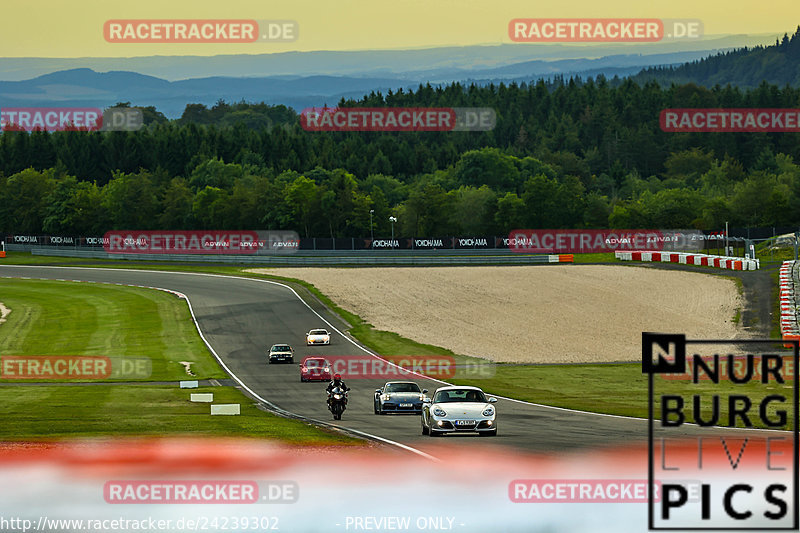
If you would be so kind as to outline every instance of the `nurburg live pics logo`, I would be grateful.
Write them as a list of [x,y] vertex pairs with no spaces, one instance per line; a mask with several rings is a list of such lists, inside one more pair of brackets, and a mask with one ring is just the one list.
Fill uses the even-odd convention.
[[[765,531],[798,530],[798,381],[796,374],[800,341],[753,340],[688,340],[681,334],[642,333],[642,372],[648,375],[648,529],[653,530],[684,530]],[[677,380],[669,375],[685,374],[688,370],[691,380]],[[746,369],[742,372],[729,372],[735,361]],[[658,500],[653,497],[657,484],[661,488]]]

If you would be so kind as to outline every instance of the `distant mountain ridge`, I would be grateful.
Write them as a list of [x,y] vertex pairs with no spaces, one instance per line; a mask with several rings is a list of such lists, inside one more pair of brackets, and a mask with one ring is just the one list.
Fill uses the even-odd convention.
[[[700,41],[683,41],[642,45],[603,44],[594,46],[564,45],[508,45],[456,47],[415,50],[391,50],[340,52],[293,52],[278,54],[200,57],[193,56],[126,58],[86,58],[62,60],[0,58],[0,78],[17,76],[24,72],[42,72],[29,79],[0,81],[0,107],[88,106],[103,107],[126,101],[135,106],[153,106],[169,118],[179,118],[188,103],[211,105],[220,100],[232,103],[243,101],[289,106],[298,111],[307,107],[336,104],[342,99],[359,99],[372,92],[414,88],[422,84],[529,82],[554,76],[613,77],[635,76],[642,70],[655,73],[680,73],[681,65],[703,62],[709,55],[741,54],[730,50],[765,41],[763,36],[729,36]],[[60,62],[63,66],[57,71],[49,71]]]
[[486,70],[533,60],[595,59],[609,56],[675,54],[687,52],[706,52],[698,57],[719,51],[771,43],[778,34],[708,36],[704,39],[653,43],[532,44],[523,43],[443,47],[402,50],[325,51],[269,53],[206,56],[156,56],[113,58],[92,57],[78,58],[0,58],[0,80],[19,81],[31,79],[48,73],[79,68],[90,68],[98,72],[117,71],[135,72],[171,81],[212,76],[257,77],[325,75],[379,78],[420,79],[435,78],[437,73]]
[[655,66],[647,68],[631,79],[640,83],[655,79],[662,84],[676,83],[680,85],[690,83],[707,87],[712,87],[718,84],[722,86],[730,84],[742,88],[753,88],[765,83],[782,87],[786,85],[797,87],[800,83],[800,25],[792,36],[785,35],[770,46],[759,46],[723,52],[676,66]]

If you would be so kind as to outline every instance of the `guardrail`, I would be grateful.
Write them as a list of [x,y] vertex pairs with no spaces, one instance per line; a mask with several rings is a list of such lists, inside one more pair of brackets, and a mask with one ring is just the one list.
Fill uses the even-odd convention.
[[[107,252],[75,249],[38,247],[31,250],[32,255],[43,256],[70,257],[144,261],[188,262],[292,266],[361,265],[418,265],[422,266],[443,265],[473,265],[477,264],[496,265],[517,265],[555,263],[571,263],[574,259],[573,254],[549,255],[526,255],[509,252],[504,254],[492,253],[466,255],[444,250],[432,256],[429,251],[422,255],[417,255],[407,250],[403,255],[397,253],[388,255],[371,253],[355,254],[351,251],[349,255],[324,255],[298,254],[265,256],[243,255],[156,254],[112,254]],[[10,245],[6,248],[13,249],[14,245]]]
[[[523,255],[518,252],[505,248],[475,249],[458,249],[445,248],[441,249],[375,249],[351,250],[308,250],[302,249],[277,253],[247,254],[214,254],[218,255],[236,255],[240,256],[251,255],[271,256],[280,255],[285,256],[330,257],[385,257],[389,256],[406,257],[410,255],[429,255],[434,256],[438,255],[455,256],[500,256]],[[77,251],[108,253],[101,247],[59,246],[52,246],[33,244],[9,244],[5,245],[7,251],[33,252],[37,250],[60,250],[68,252]],[[542,252],[536,255],[544,255]],[[142,255],[140,254],[127,254],[131,255]]]

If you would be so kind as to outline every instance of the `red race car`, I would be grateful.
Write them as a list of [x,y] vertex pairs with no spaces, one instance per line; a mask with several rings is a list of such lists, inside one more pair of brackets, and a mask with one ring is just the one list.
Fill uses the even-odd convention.
[[322,357],[305,357],[301,363],[300,367],[300,378],[301,382],[314,381],[330,381],[332,378],[331,366],[329,362]]

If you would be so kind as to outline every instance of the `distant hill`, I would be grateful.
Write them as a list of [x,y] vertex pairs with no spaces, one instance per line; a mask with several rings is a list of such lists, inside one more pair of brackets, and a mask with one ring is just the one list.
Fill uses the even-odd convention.
[[[154,107],[169,118],[180,117],[187,104],[212,105],[221,100],[231,103],[244,101],[288,106],[298,111],[307,107],[336,104],[343,99],[360,99],[369,93],[414,89],[421,84],[446,85],[455,82],[483,85],[494,83],[529,82],[560,76],[596,77],[601,74],[608,78],[630,76],[652,65],[675,65],[705,57],[720,48],[694,50],[685,43],[670,43],[656,49],[662,53],[623,53],[598,57],[540,58],[549,56],[586,54],[601,51],[593,48],[536,50],[528,48],[528,54],[540,57],[532,60],[513,47],[465,47],[478,53],[470,66],[463,57],[464,49],[454,49],[455,58],[446,62],[441,50],[307,53],[306,63],[297,64],[295,72],[305,72],[322,54],[345,70],[356,68],[352,61],[356,55],[364,59],[359,71],[336,75],[325,73],[335,69],[330,65],[313,74],[282,74],[247,76],[231,74],[230,64],[217,72],[219,57],[207,58],[204,71],[215,75],[180,79],[166,79],[139,71],[115,70],[104,72],[86,66],[53,72],[18,81],[0,81],[0,107],[71,106],[107,107],[119,102],[130,102],[132,106]],[[280,57],[236,56],[233,65],[241,64],[235,71],[242,72],[258,63],[280,63]],[[160,64],[167,59],[179,68],[198,68],[185,57],[170,58],[149,58]],[[392,57],[413,70],[401,71],[396,63],[388,63],[391,67],[378,67],[373,56]],[[602,46],[605,51],[634,51],[640,48],[625,48]],[[500,54],[493,64],[488,60],[488,48]],[[0,71],[11,64],[14,60],[0,59]],[[732,44],[733,40],[714,40],[715,45]],[[421,63],[413,63],[408,57],[417,57]],[[118,63],[132,66],[132,60]],[[144,64],[146,58],[133,58]],[[263,67],[260,72],[275,72]],[[95,60],[84,60],[89,65]]]
[[788,85],[794,87],[800,86],[800,25],[791,37],[786,34],[773,45],[749,47],[723,52],[678,66],[652,66],[631,78],[640,83],[656,79],[661,85],[674,83],[679,85],[690,83],[707,87],[732,85],[742,88],[753,88],[765,83],[782,87]]
[[169,81],[132,72],[96,72],[86,67],[49,74],[25,81],[0,82],[0,107],[88,106],[106,108],[118,102],[128,101],[134,106],[153,106],[169,118],[180,117],[187,104],[196,103],[210,105],[222,100],[229,102],[262,102],[288,105],[296,109],[325,104],[334,105],[342,98],[360,98],[373,90],[384,91],[409,86],[417,87],[418,83],[408,85],[395,79],[336,77],[330,76],[245,78],[213,77],[176,81]]
[[[547,62],[569,59],[594,59],[612,56],[650,56],[699,52],[693,57],[703,57],[719,51],[772,43],[777,34],[707,36],[699,40],[668,41],[652,43],[547,43],[522,43],[440,47],[418,49],[260,53],[256,51],[269,51],[269,47],[254,47],[252,54],[204,56],[150,56],[115,58],[101,57],[66,58],[0,57],[0,81],[20,81],[59,71],[87,68],[100,72],[129,71],[172,81],[213,76],[236,77],[260,77],[325,75],[340,77],[387,78],[436,81],[443,75],[450,81],[469,76],[471,72],[538,60]],[[638,66],[648,66],[662,63],[650,62]],[[671,64],[676,61],[667,60],[662,64]],[[681,62],[691,59],[677,59]]]
[[307,107],[336,104],[343,99],[359,100],[370,93],[414,89],[421,85],[475,84],[526,83],[557,77],[632,77],[636,80],[702,84],[727,83],[743,86],[762,82],[796,84],[798,79],[797,58],[798,38],[787,39],[775,46],[763,46],[765,36],[738,35],[694,40],[639,44],[551,45],[510,44],[436,48],[415,50],[328,51],[204,57],[192,56],[54,59],[42,58],[0,58],[0,85],[0,108],[48,106],[110,107],[118,102],[130,102],[132,106],[153,107],[171,120],[182,116],[188,104],[213,105],[222,100],[228,103],[247,102],[290,107],[297,111]]

